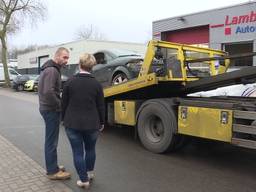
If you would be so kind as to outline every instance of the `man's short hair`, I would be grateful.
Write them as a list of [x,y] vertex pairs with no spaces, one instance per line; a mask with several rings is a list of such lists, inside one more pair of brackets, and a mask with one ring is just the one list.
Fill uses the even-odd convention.
[[85,53],[81,55],[79,59],[79,64],[80,68],[86,71],[90,71],[95,64],[96,64],[96,60],[94,56],[90,54],[86,53]]
[[69,51],[67,48],[63,47],[60,47],[56,50],[55,55],[55,56],[60,55],[63,51],[67,51],[65,52],[69,53]]

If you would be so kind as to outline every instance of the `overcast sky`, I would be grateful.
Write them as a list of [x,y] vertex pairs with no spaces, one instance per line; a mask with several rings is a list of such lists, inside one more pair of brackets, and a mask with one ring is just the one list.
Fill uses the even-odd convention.
[[103,33],[107,40],[144,43],[151,37],[152,25],[152,21],[183,15],[196,12],[248,2],[248,0],[185,0],[158,0],[154,1],[144,0],[42,0],[45,1],[48,8],[47,20],[40,22],[36,28],[31,28],[29,25],[25,25],[21,31],[9,38],[9,45],[14,46],[21,47],[33,44],[42,45],[52,45],[70,42],[75,40],[75,34],[81,26],[88,26],[93,25],[99,32]]

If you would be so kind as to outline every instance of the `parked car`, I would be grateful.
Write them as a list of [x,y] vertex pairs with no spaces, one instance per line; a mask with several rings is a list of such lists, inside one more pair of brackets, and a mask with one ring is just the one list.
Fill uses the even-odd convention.
[[12,84],[12,88],[16,90],[17,91],[22,91],[24,90],[24,86],[27,81],[29,80],[33,80],[37,78],[39,76],[36,74],[27,74],[25,75],[19,75],[15,78],[13,80]]
[[[8,71],[10,80],[12,80],[18,76],[20,75],[14,68],[8,67]],[[5,81],[4,70],[4,69],[1,65],[0,68],[0,82],[4,82]]]
[[135,52],[126,50],[118,49],[111,49],[109,50],[105,50],[99,51],[93,54],[96,60],[97,64],[93,67],[92,72],[92,73],[95,77],[102,85],[104,87],[121,83],[125,82],[138,76],[143,60],[143,59],[142,55]]
[[25,85],[24,86],[24,90],[27,91],[37,91],[37,86],[36,82],[38,82],[39,76],[39,75],[34,79],[33,79],[26,81]]
[[[33,80],[30,80],[25,83],[24,90],[29,91],[33,91],[37,92],[38,88],[39,75],[38,77],[37,75],[37,78]],[[61,88],[63,88],[64,84],[68,79],[68,77],[64,75],[61,75],[61,84],[62,82]]]

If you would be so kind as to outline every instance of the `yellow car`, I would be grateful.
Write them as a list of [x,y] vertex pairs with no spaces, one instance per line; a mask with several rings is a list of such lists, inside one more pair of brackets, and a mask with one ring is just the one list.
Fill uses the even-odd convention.
[[24,86],[24,90],[27,91],[36,91],[37,90],[37,86],[35,86],[35,80],[28,80],[25,84]]
[[[38,86],[39,76],[36,76],[38,77],[33,80],[29,80],[25,83],[24,88],[25,91],[33,91],[37,92],[38,88]],[[64,75],[61,75],[61,89],[66,81],[67,81],[68,77]]]

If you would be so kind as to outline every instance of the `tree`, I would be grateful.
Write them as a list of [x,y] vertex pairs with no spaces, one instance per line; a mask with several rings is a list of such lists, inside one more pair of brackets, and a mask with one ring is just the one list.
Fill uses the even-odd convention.
[[31,24],[36,24],[36,20],[44,19],[46,11],[47,10],[45,6],[42,2],[44,0],[0,0],[0,37],[2,49],[2,61],[4,69],[5,78],[5,82],[8,87],[10,87],[11,86],[8,72],[7,59],[8,54],[7,43],[6,38],[7,40],[7,35],[10,34],[15,33],[22,25],[27,18],[31,21]]
[[99,31],[96,26],[91,25],[89,26],[81,26],[78,30],[76,34],[76,39],[79,40],[85,39],[86,40],[106,40],[106,38],[104,34],[100,32]]

